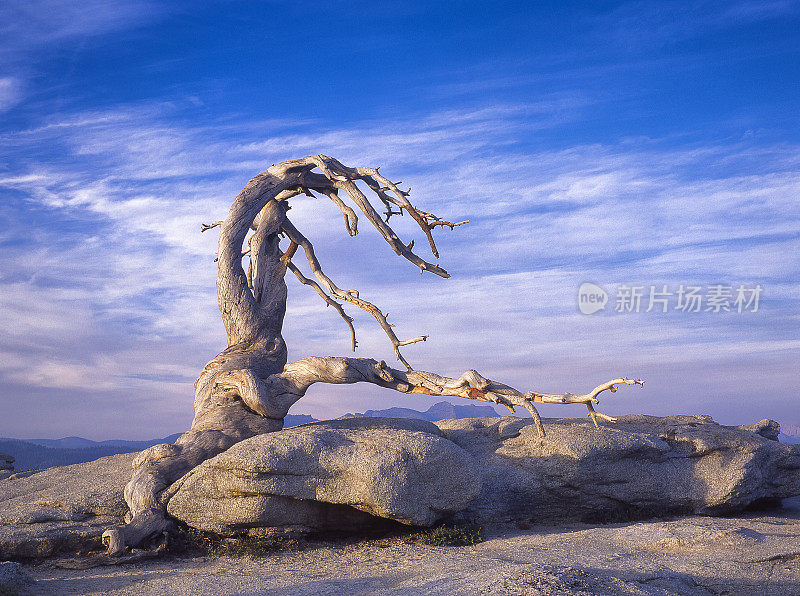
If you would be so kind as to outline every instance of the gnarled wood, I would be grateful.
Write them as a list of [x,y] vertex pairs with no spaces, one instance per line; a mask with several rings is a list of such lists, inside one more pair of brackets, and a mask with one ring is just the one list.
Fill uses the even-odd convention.
[[[371,383],[403,393],[455,396],[505,405],[508,409],[524,408],[535,418],[541,437],[545,435],[534,403],[585,404],[593,421],[615,419],[593,411],[598,395],[621,384],[643,384],[641,380],[614,379],[583,395],[522,392],[469,370],[456,379],[412,369],[399,348],[428,339],[426,334],[401,341],[383,311],[353,290],[341,290],[324,272],[309,241],[287,217],[289,199],[302,194],[313,196],[315,192],[331,199],[343,213],[347,233],[357,235],[358,215],[338,194],[342,190],[384,238],[393,251],[424,271],[446,278],[450,276],[441,266],[425,261],[413,251],[413,242],[403,243],[388,223],[391,216],[409,214],[422,230],[435,257],[439,255],[432,233],[435,228],[463,226],[467,221],[453,223],[416,208],[408,199],[409,193],[379,173],[378,168],[349,168],[331,157],[315,155],[274,165],[250,180],[234,201],[225,220],[201,227],[203,231],[219,226],[217,291],[219,308],[228,337],[228,346],[205,366],[195,383],[195,415],[191,428],[172,445],[156,445],[135,458],[133,475],[124,492],[130,511],[127,525],[104,532],[103,538],[112,556],[170,529],[165,512],[170,486],[191,469],[245,438],[281,429],[286,412],[315,383]],[[287,364],[287,349],[281,335],[287,296],[285,274],[290,269],[304,285],[311,286],[327,304],[334,307],[349,327],[354,351],[357,345],[353,321],[340,304],[345,301],[371,314],[381,326],[406,370],[398,370],[371,359],[335,357],[309,357]],[[383,220],[358,185],[363,182],[387,208]],[[292,261],[300,247],[316,281],[309,279]],[[282,236],[290,241],[285,251],[280,248]],[[243,257],[249,258],[246,271],[242,263]]]

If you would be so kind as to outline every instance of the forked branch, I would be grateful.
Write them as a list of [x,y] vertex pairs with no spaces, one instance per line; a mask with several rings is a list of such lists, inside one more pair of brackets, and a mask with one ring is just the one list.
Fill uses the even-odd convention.
[[[282,230],[291,241],[303,249],[310,268],[317,279],[332,297],[352,304],[372,315],[376,320],[392,343],[397,359],[410,369],[410,365],[402,355],[399,349],[402,346],[427,340],[427,335],[405,340],[399,340],[386,316],[377,306],[359,297],[358,292],[342,290],[324,273],[316,256],[311,242],[287,220],[283,224]],[[354,347],[356,344],[354,332],[350,323]],[[324,291],[317,286],[319,293]]]
[[294,264],[289,261],[288,269],[293,272],[300,282],[305,285],[311,286],[326,303],[329,306],[333,306],[348,326],[350,331],[352,350],[355,351],[357,347],[357,342],[355,330],[353,324],[354,319],[346,314],[339,303],[330,298],[318,283],[304,276]]
[[[407,199],[409,193],[380,174],[377,168],[349,168],[337,160],[322,154],[275,164],[251,180],[237,197],[226,221],[202,225],[202,232],[221,225],[222,230],[217,260],[220,264],[218,291],[222,313],[231,344],[253,336],[248,331],[254,328],[260,312],[259,285],[253,278],[253,259],[257,256],[251,247],[241,250],[248,230],[257,230],[261,224],[262,215],[271,205],[282,204],[300,194],[313,195],[313,191],[327,196],[342,212],[348,234],[354,237],[358,232],[358,216],[337,192],[342,189],[397,254],[419,267],[421,273],[428,271],[442,277],[450,277],[444,269],[419,257],[413,250],[413,241],[405,245],[388,223],[389,215],[407,213],[416,221],[427,237],[433,254],[439,256],[431,231],[437,227],[455,227],[468,222],[449,222],[414,207]],[[312,283],[291,262],[293,253],[284,259],[286,264],[304,285],[311,286],[329,306],[333,304],[350,329],[352,347],[357,345],[352,320],[337,301],[348,302],[369,313],[375,318],[390,340],[398,360],[411,370],[410,365],[400,351],[400,347],[427,340],[427,334],[401,341],[395,334],[385,314],[375,305],[360,298],[358,292],[341,290],[323,271],[314,253],[312,244],[285,216],[286,206],[279,232],[288,237],[294,245],[302,247],[317,282]],[[358,186],[357,181],[365,183],[388,209],[385,222]],[[242,269],[241,257],[250,257],[250,265]],[[256,245],[260,245],[265,241],[259,237]],[[252,245],[254,236],[247,240]]]
[[[594,411],[592,404],[599,402],[597,395],[607,390],[615,392],[618,385],[639,385],[643,387],[644,382],[640,379],[617,378],[602,384],[585,394],[554,394],[531,391],[523,392],[505,384],[485,378],[475,370],[468,370],[456,379],[424,371],[412,370],[402,371],[387,366],[385,362],[368,359],[333,357],[309,357],[287,364],[283,372],[268,379],[267,383],[272,383],[273,392],[279,384],[285,394],[295,396],[294,401],[303,396],[310,385],[319,382],[336,384],[341,383],[369,382],[404,393],[417,393],[429,395],[452,396],[504,405],[513,413],[517,407],[526,409],[534,419],[540,436],[544,437],[544,429],[534,403],[573,404],[581,403],[587,406],[593,422],[597,425],[596,416],[613,423],[613,418]],[[292,399],[283,396],[282,402],[293,403]]]

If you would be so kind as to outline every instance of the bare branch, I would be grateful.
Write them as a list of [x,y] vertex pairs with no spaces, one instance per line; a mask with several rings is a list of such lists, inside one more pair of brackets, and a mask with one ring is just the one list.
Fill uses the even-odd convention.
[[[425,219],[411,204],[406,197],[410,192],[403,192],[398,188],[399,182],[395,184],[380,174],[377,168],[358,168],[358,172],[362,175],[365,182],[381,197],[386,196],[380,187],[381,184],[395,195],[396,199],[386,199],[405,209],[418,224],[426,235],[432,252],[437,259],[440,256],[431,232],[432,228],[426,223]],[[371,178],[374,182],[374,184],[369,183]]]
[[[425,341],[431,336],[428,335],[418,336],[418,337],[398,342],[397,347]],[[391,323],[390,326],[394,326]]]
[[427,340],[427,336],[422,336],[401,342],[397,337],[382,311],[373,304],[360,298],[357,292],[351,291],[345,291],[338,287],[323,271],[316,257],[311,242],[286,218],[282,227],[288,238],[303,248],[310,267],[315,276],[333,297],[352,304],[372,315],[384,331],[392,343],[397,359],[401,362],[411,371],[411,366],[402,355],[399,349],[400,346]]
[[451,230],[457,227],[469,223],[469,220],[465,220],[460,222],[455,223],[443,220],[435,220],[428,224],[431,229],[432,229],[438,226],[443,226],[441,227],[448,226]]
[[622,384],[643,386],[643,380],[637,379],[617,378],[600,385],[587,394],[552,394],[529,391],[522,392],[505,384],[488,379],[471,369],[455,379],[424,371],[402,371],[388,367],[384,362],[368,359],[333,357],[310,357],[286,365],[283,372],[278,375],[286,385],[286,391],[296,395],[299,400],[310,385],[316,382],[335,383],[369,382],[404,393],[419,393],[428,395],[453,396],[505,405],[513,412],[517,406],[530,412],[542,437],[544,430],[534,403],[585,404],[593,421],[597,425],[596,416],[612,423],[616,419],[595,411],[591,402],[598,402],[596,395],[606,390],[616,390],[616,386]]
[[[425,261],[413,252],[413,240],[407,245],[401,242],[394,230],[384,222],[366,197],[356,185],[355,181],[364,180],[378,195],[391,214],[391,205],[397,205],[401,214],[405,208],[425,231],[437,255],[427,222],[439,220],[429,214],[415,209],[405,197],[408,193],[400,190],[396,185],[379,174],[377,168],[357,169],[346,167],[337,160],[322,154],[275,164],[251,180],[237,197],[228,218],[222,224],[223,228],[217,260],[221,266],[218,281],[218,294],[230,342],[234,343],[248,336],[248,330],[257,330],[254,320],[258,315],[260,285],[256,279],[256,270],[267,271],[264,266],[254,268],[253,259],[258,259],[261,252],[250,250],[250,265],[242,271],[241,262],[242,251],[239,245],[247,228],[257,230],[261,223],[263,212],[271,198],[275,203],[286,204],[289,199],[301,193],[310,194],[312,190],[328,196],[342,211],[348,233],[352,236],[358,233],[356,212],[341,199],[337,191],[343,188],[397,254],[402,256],[420,268],[420,272],[429,271],[443,277],[449,277],[448,273],[438,265]],[[389,337],[397,357],[407,368],[411,368],[399,350],[400,346],[427,340],[427,335],[400,341],[379,309],[374,305],[359,298],[357,292],[343,291],[324,275],[317,262],[315,270],[312,257],[309,261],[322,287],[330,293],[332,299],[349,302],[373,315]],[[310,243],[303,245],[308,258]],[[203,228],[208,229],[220,224],[216,223]],[[318,167],[322,174],[311,172]],[[313,257],[313,246],[309,252]]]
[[[387,201],[403,207],[412,215],[429,238],[434,255],[439,257],[429,229],[425,223],[423,218],[408,202],[403,192],[397,189],[395,185],[378,174],[378,168],[348,168],[335,159],[324,155],[316,155],[305,159],[315,164],[332,183],[336,187],[344,190],[368,218],[373,225],[390,245],[395,253],[402,256],[419,267],[421,272],[429,271],[443,277],[449,277],[448,273],[441,267],[423,260],[400,241],[395,232],[384,222],[366,197],[356,185],[355,180],[362,180],[375,191],[384,203],[388,205]],[[380,184],[372,177],[373,173],[387,182],[385,186],[397,194],[397,199],[388,196],[381,189]]]
[[346,314],[340,304],[329,297],[318,283],[304,276],[294,264],[289,261],[287,268],[292,271],[301,283],[312,287],[325,302],[329,306],[333,306],[348,326],[350,330],[351,338],[352,350],[356,352],[357,343],[355,330],[353,324],[354,319]]
[[280,259],[288,264],[291,260],[295,254],[298,247],[298,244],[292,241],[291,241],[289,246],[285,252],[281,255]]
[[[335,182],[336,187],[344,189],[351,198],[390,245],[395,253],[402,256],[419,267],[421,272],[428,271],[445,278],[449,277],[447,271],[437,265],[424,261],[404,244],[400,240],[392,228],[385,223],[353,181],[347,180]],[[426,232],[430,235],[430,229]],[[434,251],[435,256],[439,254]]]
[[339,208],[342,212],[344,217],[347,230],[350,236],[356,236],[358,233],[357,225],[358,219],[353,209],[346,205],[338,195],[337,191],[335,188],[328,191],[324,192]]

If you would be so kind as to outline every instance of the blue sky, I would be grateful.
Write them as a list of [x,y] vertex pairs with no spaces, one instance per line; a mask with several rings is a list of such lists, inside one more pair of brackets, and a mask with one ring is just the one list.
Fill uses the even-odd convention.
[[[430,341],[404,349],[413,366],[456,376],[469,367],[523,389],[582,392],[618,374],[644,377],[646,390],[622,390],[599,406],[606,413],[705,413],[728,425],[768,418],[800,426],[797,392],[800,267],[800,2],[192,2],[158,3],[110,0],[11,2],[0,4],[0,412],[0,437],[151,438],[182,430],[191,422],[194,377],[226,341],[215,303],[214,233],[199,234],[199,223],[220,220],[246,180],[275,162],[316,153],[332,155],[350,165],[381,165],[386,174],[411,186],[416,205],[471,224],[438,234],[442,264],[453,278],[422,277],[365,226],[354,240],[346,235],[337,208],[321,199],[295,200],[292,221],[314,241],[324,268],[341,287],[354,287],[390,314],[401,338],[430,333]],[[763,287],[758,312],[661,312],[617,313],[614,293],[621,284],[645,287],[655,286],[675,292],[682,285]],[[348,354],[348,331],[314,294],[288,279],[290,295],[285,334],[291,357]],[[367,386],[316,386],[291,411],[325,417],[397,404],[426,410],[430,398],[407,397]],[[373,320],[356,314],[361,356],[392,360],[390,347]],[[589,280],[610,293],[608,308],[590,316],[578,312],[576,290]],[[541,408],[545,416],[583,416],[580,406]],[[396,229],[406,239],[420,236],[405,222]]]

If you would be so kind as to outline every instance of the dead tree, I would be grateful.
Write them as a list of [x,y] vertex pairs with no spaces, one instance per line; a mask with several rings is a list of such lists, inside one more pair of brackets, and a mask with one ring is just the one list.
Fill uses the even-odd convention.
[[[288,219],[289,200],[301,194],[327,196],[342,212],[347,232],[354,237],[358,232],[358,216],[339,194],[342,190],[389,244],[393,251],[420,269],[447,278],[446,270],[419,257],[413,250],[413,242],[404,244],[388,223],[393,215],[409,215],[420,226],[435,257],[439,256],[432,232],[437,226],[453,228],[468,222],[449,222],[411,205],[408,192],[379,173],[378,168],[349,168],[329,156],[317,155],[276,164],[252,179],[236,197],[225,220],[203,227],[203,231],[219,226],[217,291],[219,307],[228,338],[228,347],[206,365],[195,383],[195,415],[191,428],[172,445],[163,444],[147,449],[135,458],[133,475],[124,492],[130,511],[125,526],[105,531],[103,538],[110,554],[118,554],[167,529],[170,523],[166,515],[166,489],[189,470],[240,441],[258,434],[280,430],[287,411],[315,383],[346,383],[367,382],[403,393],[454,396],[500,404],[513,411],[518,407],[528,410],[534,419],[541,437],[545,434],[534,403],[585,404],[596,426],[598,418],[611,422],[615,419],[593,410],[599,394],[606,390],[615,391],[618,384],[643,384],[640,379],[617,378],[602,384],[586,394],[523,392],[469,370],[456,379],[412,369],[399,348],[428,339],[426,335],[400,341],[383,311],[353,290],[342,290],[326,275],[316,257],[312,243]],[[388,337],[404,369],[390,368],[384,361],[344,357],[309,357],[287,364],[287,349],[281,334],[286,307],[287,289],[284,277],[290,270],[302,284],[312,287],[327,305],[334,307],[350,329],[352,349],[357,348],[353,319],[344,312],[342,303],[349,303],[371,314]],[[362,183],[379,199],[386,211],[382,218],[356,183]],[[300,248],[314,278],[305,276],[292,260]]]

